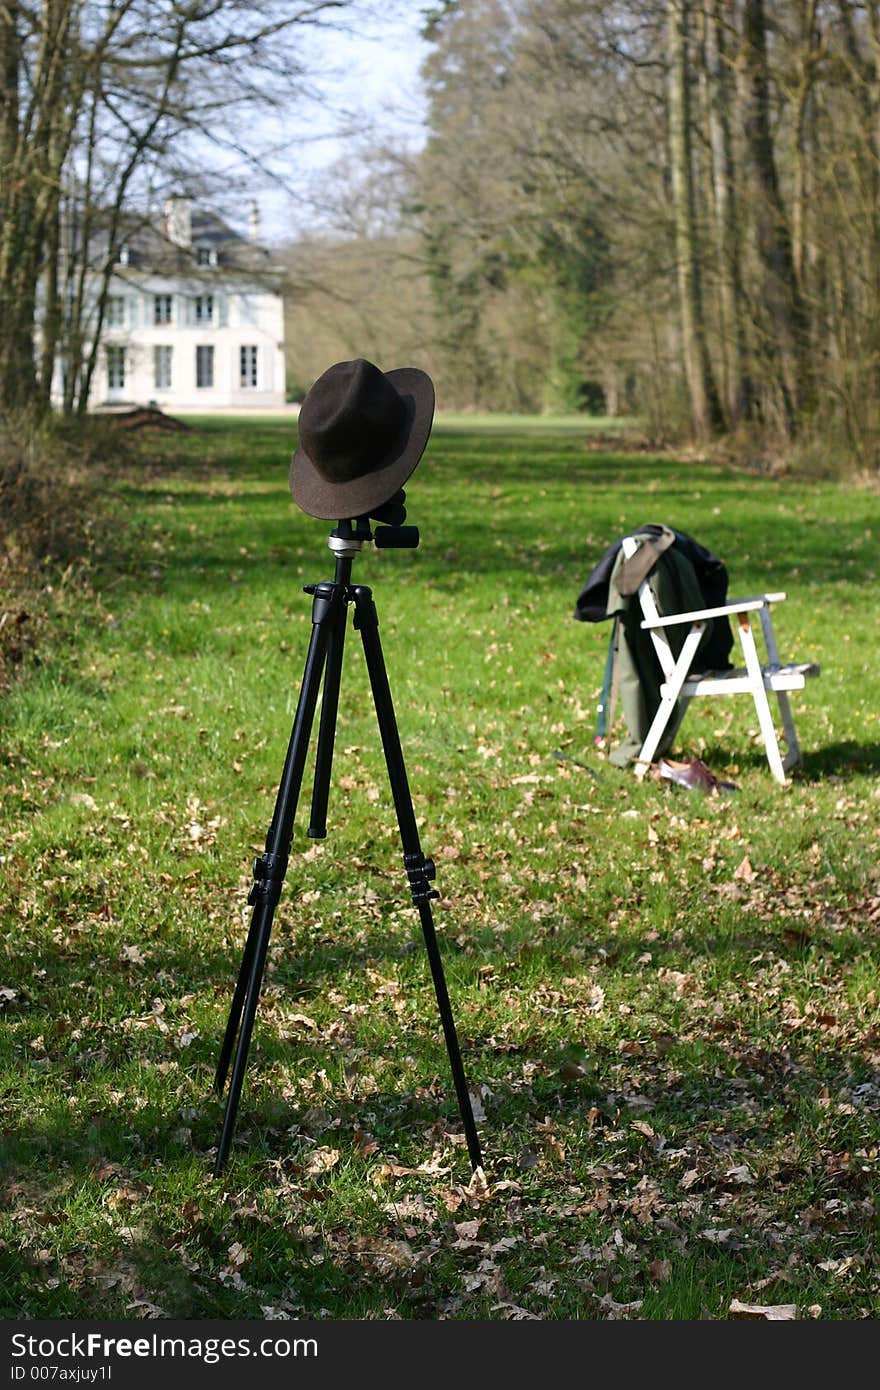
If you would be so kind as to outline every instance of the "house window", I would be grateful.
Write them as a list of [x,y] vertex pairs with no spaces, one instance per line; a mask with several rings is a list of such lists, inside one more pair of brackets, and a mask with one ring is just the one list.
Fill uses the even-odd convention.
[[196,324],[209,324],[213,323],[214,313],[214,295],[204,295],[196,296],[194,300],[194,316]]
[[199,246],[196,252],[197,264],[200,266],[216,266],[217,262],[217,251],[213,248]]
[[121,346],[109,346],[106,350],[106,355],[108,386],[109,391],[116,391],[124,389],[125,383],[126,357],[126,349]]
[[240,346],[240,387],[245,388],[256,388],[258,384],[258,348],[254,346]]
[[161,325],[170,324],[172,321],[172,295],[168,294],[156,294],[154,297],[154,325]]
[[154,385],[157,390],[170,389],[172,384],[172,346],[158,345],[154,347]]
[[201,345],[196,347],[196,388],[209,388],[214,386],[214,347]]
[[105,316],[105,325],[110,328],[121,327],[125,325],[125,300],[123,296],[111,295],[106,299]]

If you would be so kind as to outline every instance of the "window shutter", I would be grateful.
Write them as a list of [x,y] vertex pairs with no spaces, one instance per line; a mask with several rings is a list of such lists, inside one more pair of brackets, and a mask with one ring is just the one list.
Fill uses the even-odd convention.
[[228,326],[228,296],[224,293],[218,293],[217,298],[218,325],[222,328]]

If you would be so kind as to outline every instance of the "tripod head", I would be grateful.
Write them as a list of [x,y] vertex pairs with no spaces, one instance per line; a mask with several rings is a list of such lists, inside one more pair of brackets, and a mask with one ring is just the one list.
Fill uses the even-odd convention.
[[[372,542],[379,548],[417,548],[420,542],[418,527],[404,525],[406,514],[404,503],[405,494],[402,489],[387,502],[378,507],[372,515],[339,521],[328,539],[328,547],[339,557],[352,557],[361,551],[365,545]],[[373,522],[381,524],[373,530]]]

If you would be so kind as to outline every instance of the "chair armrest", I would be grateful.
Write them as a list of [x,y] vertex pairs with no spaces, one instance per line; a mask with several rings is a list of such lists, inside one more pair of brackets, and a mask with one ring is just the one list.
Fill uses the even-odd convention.
[[777,592],[736,600],[724,605],[707,609],[660,616],[652,620],[644,620],[640,627],[647,629],[690,623],[707,621],[713,618],[755,611],[767,607],[770,603],[782,601],[786,598],[785,593]]

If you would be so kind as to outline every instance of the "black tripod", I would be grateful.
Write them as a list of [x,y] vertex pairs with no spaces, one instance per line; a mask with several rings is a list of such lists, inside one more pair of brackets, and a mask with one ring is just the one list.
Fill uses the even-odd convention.
[[360,631],[396,813],[412,899],[419,913],[472,1168],[482,1167],[482,1158],[429,902],[440,895],[429,885],[435,876],[434,863],[422,853],[378,630],[378,619],[370,588],[350,583],[353,558],[370,540],[381,546],[416,546],[419,538],[415,527],[385,526],[372,533],[367,517],[354,522],[341,521],[327,542],[336,557],[335,580],[305,587],[313,596],[311,636],[295,718],[264,854],[253,862],[253,882],[248,900],[253,910],[215,1078],[216,1090],[222,1094],[231,1061],[232,1071],[214,1173],[220,1175],[230,1150],[269,943],[272,922],[287,869],[294,821],[322,676],[324,684],[315,766],[309,837],[322,838],[326,835],[326,819],[348,604],[354,604],[354,628]]

